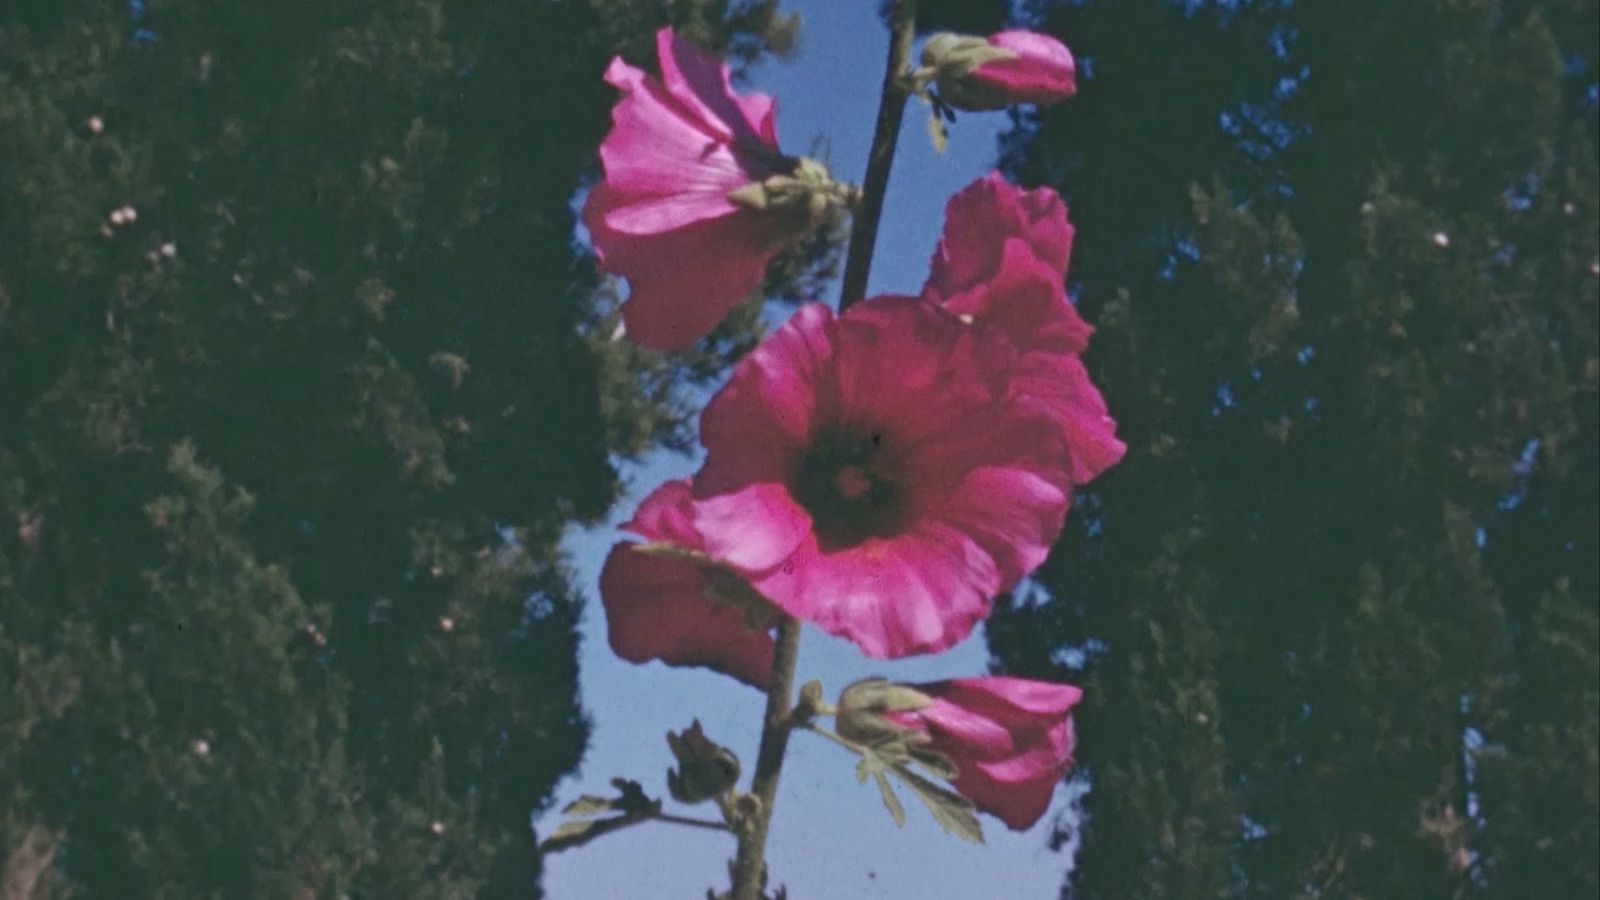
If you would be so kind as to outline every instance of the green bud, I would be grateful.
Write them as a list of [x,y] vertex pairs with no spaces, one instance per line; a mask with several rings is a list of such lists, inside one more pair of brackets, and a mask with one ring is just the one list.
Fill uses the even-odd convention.
[[985,63],[1017,58],[1017,54],[1010,50],[992,45],[983,37],[943,32],[930,37],[925,44],[921,57],[922,67],[932,72],[942,101],[952,108],[971,111],[985,111],[1005,108],[1015,103],[1011,93],[976,83],[968,78],[974,70]]
[[713,798],[732,788],[738,781],[741,769],[739,760],[732,752],[710,740],[704,734],[697,718],[689,728],[680,733],[667,733],[667,740],[671,751],[679,764],[678,768],[668,770],[669,792],[674,799],[684,804],[696,804]]
[[836,727],[840,736],[866,746],[875,746],[891,740],[903,739],[917,733],[885,718],[884,713],[912,711],[925,707],[932,702],[928,696],[909,687],[891,682],[881,676],[858,681],[846,687],[840,696],[836,716]]
[[784,241],[793,240],[815,229],[826,221],[833,207],[849,204],[857,193],[849,186],[832,180],[825,166],[812,159],[801,157],[787,160],[787,172],[770,176],[763,180],[745,185],[729,193],[726,198],[731,202],[750,209],[784,215],[793,219],[793,226]]

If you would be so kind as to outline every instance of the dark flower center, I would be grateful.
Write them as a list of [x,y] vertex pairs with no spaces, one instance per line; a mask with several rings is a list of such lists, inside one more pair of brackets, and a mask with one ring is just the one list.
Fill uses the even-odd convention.
[[819,542],[825,549],[854,545],[870,537],[888,537],[903,529],[906,517],[905,489],[896,476],[885,436],[877,429],[835,429],[818,435],[800,466],[793,488],[795,497],[811,516]]

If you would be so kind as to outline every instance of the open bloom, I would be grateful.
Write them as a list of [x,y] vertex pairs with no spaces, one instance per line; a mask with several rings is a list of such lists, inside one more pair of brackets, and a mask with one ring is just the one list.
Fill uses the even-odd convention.
[[979,111],[999,109],[1016,104],[1046,105],[1064,100],[1076,94],[1075,61],[1065,44],[1050,36],[1026,30],[1006,30],[985,38],[945,33],[932,36],[924,46],[922,65],[933,70],[941,99],[956,109]]
[[612,110],[613,126],[599,148],[605,177],[590,191],[582,216],[603,269],[629,279],[630,293],[622,311],[629,334],[641,344],[661,349],[683,349],[710,331],[729,309],[760,287],[769,258],[816,225],[827,211],[831,187],[824,170],[814,162],[786,157],[778,152],[772,98],[762,94],[737,95],[730,86],[728,68],[715,57],[664,28],[657,35],[661,80],[614,58],[604,77],[624,94]]
[[1084,484],[1123,458],[1127,447],[1115,436],[1116,425],[1080,358],[1094,330],[1081,318],[1066,295],[1062,280],[1069,261],[1074,232],[1059,194],[1045,187],[1025,192],[993,172],[956,193],[947,204],[945,228],[931,262],[930,275],[921,295],[974,322],[997,327],[1008,335],[1023,356],[1013,377],[1013,388],[1039,403],[1061,427],[1071,456],[1071,481]]
[[694,479],[695,523],[709,556],[747,573],[754,588],[787,612],[855,642],[867,655],[880,658],[941,651],[961,640],[988,611],[993,598],[1040,564],[1061,528],[1068,501],[1068,460],[1053,422],[1008,388],[1015,351],[995,329],[971,327],[936,305],[905,297],[879,297],[859,304],[836,318],[825,305],[807,305],[744,359],[701,416],[701,438],[707,450],[704,466]]
[[1037,822],[1047,810],[1055,787],[1071,766],[1076,733],[1069,712],[1081,698],[1081,691],[1074,686],[1008,677],[985,677],[909,685],[932,701],[916,710],[882,713],[883,717],[902,727],[919,732],[929,739],[926,747],[950,760],[957,770],[951,786],[981,810],[993,814],[1013,830],[1025,830]]
[[739,604],[737,576],[691,556],[704,548],[691,520],[690,491],[687,481],[671,481],[660,486],[642,502],[633,519],[622,526],[651,542],[685,551],[681,556],[664,556],[640,550],[638,543],[617,543],[606,560],[599,580],[611,647],[622,658],[639,664],[656,658],[674,666],[705,666],[765,690],[770,680],[775,641],[765,628],[750,625],[748,608]]

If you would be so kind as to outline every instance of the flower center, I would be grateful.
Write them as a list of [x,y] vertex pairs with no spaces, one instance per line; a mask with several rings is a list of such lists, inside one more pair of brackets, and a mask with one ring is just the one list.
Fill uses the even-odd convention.
[[868,538],[890,536],[903,528],[906,516],[905,489],[895,475],[892,456],[883,433],[873,428],[827,431],[814,440],[798,471],[793,488],[794,496],[812,517],[819,543],[826,549],[855,545]]

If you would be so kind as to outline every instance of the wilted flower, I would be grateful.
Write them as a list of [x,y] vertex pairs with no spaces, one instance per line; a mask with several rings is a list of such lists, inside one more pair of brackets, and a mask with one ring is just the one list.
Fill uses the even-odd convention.
[[978,111],[999,109],[1016,104],[1046,105],[1070,98],[1075,92],[1075,62],[1068,48],[1053,37],[1025,30],[1006,30],[985,38],[941,32],[928,39],[921,54],[922,66],[932,70],[942,100],[956,109]]
[[622,526],[655,544],[658,550],[679,552],[675,555],[662,555],[633,543],[618,543],[611,551],[600,575],[600,590],[607,621],[610,645],[620,658],[639,664],[656,658],[674,666],[703,666],[725,673],[763,690],[770,680],[775,641],[763,625],[751,626],[752,610],[741,602],[739,577],[693,556],[705,548],[691,521],[689,485],[685,480],[662,484],[641,503],[632,520]]
[[818,163],[781,155],[776,141],[773,99],[763,94],[737,95],[730,86],[728,68],[706,51],[678,37],[668,27],[657,34],[661,80],[614,58],[604,77],[625,93],[612,110],[613,127],[599,148],[605,177],[590,192],[582,216],[603,269],[629,279],[630,294],[621,311],[629,334],[641,344],[662,349],[683,349],[710,331],[729,309],[760,287],[769,259],[824,220],[830,204],[845,196]]
[[701,437],[708,454],[693,482],[695,524],[710,556],[748,573],[753,586],[786,612],[853,641],[869,656],[882,658],[941,651],[965,637],[989,609],[992,599],[1041,563],[1061,528],[1067,504],[1068,460],[1056,426],[1008,388],[1015,351],[995,329],[970,327],[936,305],[905,297],[882,297],[862,302],[836,318],[824,305],[806,306],[744,359],[701,416]]
[[1015,831],[1030,828],[1047,810],[1056,785],[1071,766],[1076,734],[1069,712],[1081,698],[1081,691],[1074,686],[1008,677],[986,677],[907,685],[932,701],[919,708],[881,714],[884,719],[927,737],[923,750],[935,752],[955,765],[951,786],[981,810],[994,815]]

